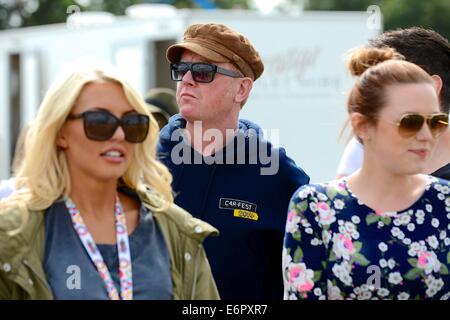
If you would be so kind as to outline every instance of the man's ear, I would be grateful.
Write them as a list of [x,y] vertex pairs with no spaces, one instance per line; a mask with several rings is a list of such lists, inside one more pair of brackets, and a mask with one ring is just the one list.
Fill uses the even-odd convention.
[[431,76],[434,82],[436,91],[438,95],[439,97],[443,86],[443,82],[442,78],[438,75],[433,75]]
[[68,143],[64,133],[64,127],[62,127],[59,131],[56,137],[56,144],[59,148],[64,150],[68,148]]
[[370,124],[366,116],[362,114],[357,112],[353,112],[350,116],[350,122],[354,133],[356,137],[358,137],[364,144],[364,142],[369,140],[370,138],[368,129]]
[[248,97],[252,88],[253,84],[253,82],[250,78],[246,77],[242,79],[241,80],[235,97],[235,101],[241,105]]

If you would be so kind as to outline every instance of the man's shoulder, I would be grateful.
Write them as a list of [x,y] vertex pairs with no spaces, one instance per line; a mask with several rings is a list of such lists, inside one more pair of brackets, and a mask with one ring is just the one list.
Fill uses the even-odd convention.
[[279,162],[281,175],[295,181],[298,181],[299,185],[304,185],[309,183],[310,179],[309,175],[299,166],[295,162],[294,160],[287,155],[284,148],[279,148],[277,152],[278,152],[279,156]]
[[435,171],[436,172],[431,173],[432,176],[443,179],[448,180],[450,180],[450,163],[449,163],[444,166]]
[[204,239],[210,236],[219,236],[219,231],[208,223],[194,217],[184,209],[172,203],[167,209],[159,211],[154,211],[153,215],[166,239],[173,239],[176,243],[183,242],[189,239],[195,243],[202,243]]
[[150,209],[156,207],[163,208],[158,210],[152,210],[152,214],[158,222],[164,234],[169,237],[178,237],[181,235],[191,238],[199,242],[201,242],[207,237],[211,235],[218,235],[218,230],[207,223],[194,217],[188,212],[174,203],[167,204],[161,197],[153,192],[147,190],[146,192],[142,191],[138,192],[140,198]]

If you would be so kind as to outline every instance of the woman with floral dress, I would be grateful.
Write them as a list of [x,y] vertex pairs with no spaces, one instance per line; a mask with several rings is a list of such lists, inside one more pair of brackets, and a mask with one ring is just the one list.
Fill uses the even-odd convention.
[[350,122],[355,135],[364,146],[364,160],[361,169],[348,177],[325,183],[302,186],[293,196],[289,207],[283,253],[284,299],[449,299],[450,295],[450,187],[448,181],[421,174],[436,144],[438,136],[448,127],[448,115],[440,113],[438,97],[435,91],[433,78],[419,67],[404,60],[393,49],[358,49],[349,58],[349,70],[354,75],[359,76],[350,93],[347,104]]

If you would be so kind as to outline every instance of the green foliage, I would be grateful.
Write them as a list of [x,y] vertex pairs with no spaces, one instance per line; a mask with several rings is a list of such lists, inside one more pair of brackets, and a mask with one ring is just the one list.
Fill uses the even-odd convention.
[[442,275],[449,275],[449,271],[446,265],[445,264],[441,264],[440,273]]
[[448,39],[450,38],[450,21],[449,17],[450,7],[450,2],[447,0],[430,0],[426,1],[418,0],[386,0],[382,8],[385,20],[385,30],[415,26],[419,26],[435,30]]
[[303,200],[305,201],[300,202],[296,205],[299,211],[301,212],[305,212],[308,208],[308,202],[307,200]]
[[362,266],[368,266],[370,263],[370,261],[366,259],[363,255],[359,253],[355,253],[352,258],[352,260]]
[[249,9],[250,7],[249,2],[251,1],[245,0],[214,0],[213,2],[215,3],[218,8],[229,9]]
[[[446,0],[329,0],[285,0],[288,5],[301,7],[304,3],[306,10],[328,10],[351,11],[366,11],[370,5],[379,5],[384,16],[384,30],[389,30],[414,26],[420,26],[434,29],[445,37],[450,39],[450,20],[448,16],[450,9],[450,1]],[[21,26],[30,26],[65,22],[68,16],[67,9],[70,5],[78,4],[73,0],[39,0],[39,7],[33,12],[28,12],[24,1],[13,1],[11,5],[0,4],[0,29],[11,28],[10,17],[15,14],[19,14],[22,20]],[[90,0],[90,4],[85,7],[80,7],[82,11],[100,10],[110,12],[116,15],[123,15],[128,6],[140,3],[169,3],[178,8],[199,8],[194,0],[168,0],[164,1],[148,0]],[[218,8],[229,9],[235,8],[248,9],[251,5],[251,0],[211,0]]]
[[309,0],[305,8],[307,10],[329,10],[352,11],[366,11],[370,5],[379,5],[384,16],[384,30],[391,30],[399,28],[406,28],[414,26],[419,26],[433,29],[441,34],[446,38],[450,38],[450,20],[447,15],[450,11],[450,1],[446,0],[429,0],[425,1],[421,0]]
[[392,219],[389,217],[382,217],[381,220],[385,225],[389,226],[391,223]]
[[322,271],[314,271],[314,273],[313,282],[317,282],[321,279],[322,275]]
[[337,192],[336,188],[332,187],[330,187],[326,189],[326,193],[327,197],[331,200],[333,200],[337,194]]
[[408,262],[413,268],[416,268],[417,266],[418,260],[414,258],[410,258],[409,257]]
[[417,268],[413,268],[408,271],[406,275],[404,275],[404,278],[408,280],[414,280],[420,276],[422,272],[421,270]]
[[198,6],[193,2],[195,1],[189,0],[175,0],[177,1],[173,1],[172,5],[178,8],[198,8]]
[[372,223],[377,223],[380,219],[380,217],[375,214],[368,214],[366,217],[366,224],[369,225],[374,224]]
[[[192,0],[172,0],[162,1],[140,0],[90,0],[88,5],[82,6],[74,0],[39,0],[39,7],[33,12],[27,12],[24,1],[16,5],[0,5],[0,29],[5,29],[15,27],[10,25],[10,19],[11,15],[19,14],[22,19],[21,26],[30,26],[41,25],[65,22],[69,14],[74,12],[68,12],[68,8],[72,5],[77,5],[81,11],[104,11],[112,13],[116,15],[124,15],[126,8],[134,4],[147,3],[169,3],[178,8],[198,8],[198,5]],[[250,0],[209,0],[219,8],[228,9],[248,9],[250,6]]]
[[302,260],[303,256],[303,252],[301,248],[299,247],[297,247],[296,251],[294,253],[293,261],[294,263],[298,263]]
[[305,8],[305,9],[310,10],[328,10],[351,11],[365,11],[368,6],[373,5],[378,5],[384,1],[380,0],[309,0]]
[[301,241],[301,235],[300,231],[296,231],[296,232],[292,234],[292,238],[296,240],[297,241]]
[[[98,8],[97,9],[115,14],[116,15],[123,15],[125,12],[126,8],[132,5],[141,3],[146,1],[136,0],[119,0],[121,1],[113,0],[105,0],[101,1],[98,1],[101,3],[97,4]],[[91,9],[91,8],[88,7],[87,10]],[[97,8],[93,7],[92,10]]]

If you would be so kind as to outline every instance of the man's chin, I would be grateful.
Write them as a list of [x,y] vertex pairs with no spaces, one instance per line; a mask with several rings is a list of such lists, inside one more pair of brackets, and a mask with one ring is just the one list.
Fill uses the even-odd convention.
[[195,115],[195,114],[194,110],[190,107],[186,107],[188,108],[183,108],[180,110],[180,114],[182,118],[189,122],[200,121],[199,117]]

